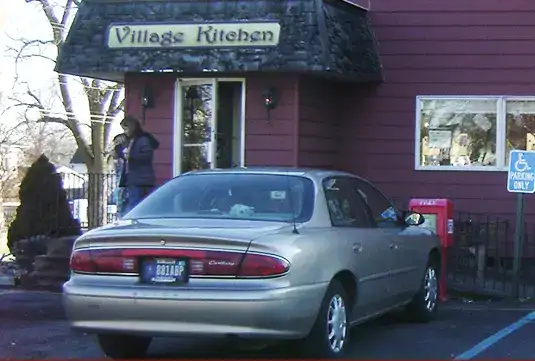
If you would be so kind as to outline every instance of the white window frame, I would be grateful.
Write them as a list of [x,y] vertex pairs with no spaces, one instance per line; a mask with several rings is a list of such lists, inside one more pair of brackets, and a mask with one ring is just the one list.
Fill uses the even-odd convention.
[[[414,158],[415,170],[422,171],[493,171],[507,171],[507,164],[505,164],[506,154],[506,101],[531,101],[535,102],[535,96],[497,96],[499,95],[474,96],[462,95],[464,96],[444,95],[426,95],[426,96],[416,96],[416,122],[414,143],[415,147]],[[495,100],[497,105],[496,124],[496,166],[455,166],[451,165],[437,166],[429,166],[421,165],[421,127],[422,123],[421,114],[421,102],[428,100],[449,100],[453,101],[458,100]]]
[[[183,136],[182,133],[182,82],[186,83],[190,85],[211,83],[213,87],[213,109],[217,109],[217,87],[218,83],[227,82],[238,82],[242,84],[242,88],[240,109],[241,113],[239,121],[240,123],[240,137],[239,135],[240,147],[239,162],[238,167],[245,167],[245,153],[246,123],[245,119],[246,113],[246,78],[177,78],[175,82],[174,91],[174,104],[173,127],[173,148],[172,167],[173,177],[179,176],[182,172],[181,168]],[[215,153],[217,147],[215,144],[215,134],[213,131],[212,136],[212,151]],[[214,124],[217,130],[217,113],[213,113],[215,119]],[[213,161],[210,166],[213,168],[215,163]],[[215,159],[215,154],[212,154],[213,159]]]

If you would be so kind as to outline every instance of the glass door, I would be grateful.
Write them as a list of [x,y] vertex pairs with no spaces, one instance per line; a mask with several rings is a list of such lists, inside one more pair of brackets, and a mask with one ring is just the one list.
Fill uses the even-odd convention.
[[179,111],[178,128],[180,132],[179,139],[179,145],[177,151],[178,160],[175,170],[175,175],[181,174],[193,170],[214,168],[218,165],[216,163],[217,141],[217,83],[215,79],[201,80],[179,80],[178,93],[178,102],[177,106]]

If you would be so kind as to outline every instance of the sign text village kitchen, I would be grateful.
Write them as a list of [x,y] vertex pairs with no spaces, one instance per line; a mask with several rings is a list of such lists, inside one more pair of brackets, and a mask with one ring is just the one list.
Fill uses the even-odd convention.
[[280,25],[274,22],[261,22],[259,23],[213,23],[191,24],[113,24],[108,28],[107,43],[108,48],[148,48],[177,47],[181,48],[190,47],[241,47],[252,46],[256,47],[269,46],[275,46],[279,43]]

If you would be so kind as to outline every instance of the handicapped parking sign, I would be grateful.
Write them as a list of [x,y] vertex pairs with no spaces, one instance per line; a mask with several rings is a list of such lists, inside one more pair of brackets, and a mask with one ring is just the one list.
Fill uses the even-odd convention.
[[512,150],[510,153],[508,173],[507,190],[513,193],[535,193],[535,151]]

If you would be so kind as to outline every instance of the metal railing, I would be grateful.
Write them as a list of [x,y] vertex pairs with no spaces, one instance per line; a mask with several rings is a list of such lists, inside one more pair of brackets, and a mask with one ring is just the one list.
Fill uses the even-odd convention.
[[[513,272],[515,224],[514,220],[479,214],[467,213],[457,213],[454,223],[454,243],[447,253],[448,261],[447,268],[450,287],[470,292],[501,296],[513,296],[517,293],[520,298],[535,297],[535,224],[525,223],[522,251],[520,257],[520,269],[518,275]],[[515,280],[518,280],[518,290],[515,290]]]
[[60,173],[66,193],[69,205],[74,218],[78,220],[83,229],[91,229],[115,221],[117,217],[118,189],[117,178],[116,174],[91,174],[69,173]]

